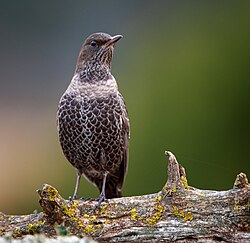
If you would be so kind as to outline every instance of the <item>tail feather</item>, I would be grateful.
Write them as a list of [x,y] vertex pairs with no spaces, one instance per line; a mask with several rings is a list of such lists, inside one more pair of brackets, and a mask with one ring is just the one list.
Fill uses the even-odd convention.
[[116,198],[122,197],[121,189],[120,191],[116,186],[112,186],[112,185],[107,183],[105,189],[105,194],[107,199]]

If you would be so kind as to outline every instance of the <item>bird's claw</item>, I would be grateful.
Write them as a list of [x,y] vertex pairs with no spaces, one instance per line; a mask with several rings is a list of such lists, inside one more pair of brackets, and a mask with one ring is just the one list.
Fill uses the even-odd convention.
[[98,198],[97,197],[98,202],[95,208],[93,209],[95,210],[99,208],[100,208],[101,203],[107,200],[105,195],[106,194],[102,192]]
[[69,199],[70,201],[77,200],[77,196],[75,195],[73,196],[69,196]]

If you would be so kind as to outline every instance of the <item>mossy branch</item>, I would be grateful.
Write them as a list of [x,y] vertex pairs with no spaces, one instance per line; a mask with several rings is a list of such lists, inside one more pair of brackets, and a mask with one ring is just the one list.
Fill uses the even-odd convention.
[[187,180],[184,168],[178,163],[174,155],[170,152],[165,152],[169,160],[168,167],[168,180],[162,190],[156,194],[110,199],[102,203],[100,208],[96,209],[97,201],[93,199],[79,200],[68,201],[62,198],[56,189],[49,185],[44,185],[42,189],[37,191],[40,197],[39,202],[43,210],[41,213],[19,216],[11,216],[0,213],[0,235],[11,234],[13,238],[23,237],[28,234],[42,233],[49,237],[54,237],[60,235],[75,235],[79,237],[83,237],[87,236],[101,242],[128,242],[132,241],[139,242],[163,242],[174,241],[185,242],[206,241],[215,242],[219,241],[236,242],[250,242],[250,187],[245,173],[240,173],[237,177],[233,189],[226,191],[222,191],[200,190],[189,186]]

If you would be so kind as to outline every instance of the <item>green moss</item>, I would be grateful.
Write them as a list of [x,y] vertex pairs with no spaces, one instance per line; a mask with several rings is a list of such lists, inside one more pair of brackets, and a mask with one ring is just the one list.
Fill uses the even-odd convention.
[[59,235],[64,236],[70,234],[70,231],[63,225],[59,225],[56,229]]

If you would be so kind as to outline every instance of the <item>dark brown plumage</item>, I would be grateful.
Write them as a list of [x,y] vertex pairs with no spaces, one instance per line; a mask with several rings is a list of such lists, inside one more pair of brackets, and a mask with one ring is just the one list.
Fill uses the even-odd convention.
[[125,105],[123,98],[119,92],[116,81],[110,71],[114,45],[122,36],[118,35],[113,37],[104,33],[96,33],[88,37],[82,46],[77,62],[75,73],[67,89],[61,98],[57,114],[57,120],[60,144],[65,155],[68,160],[77,170],[77,180],[73,199],[77,198],[77,193],[81,175],[83,175],[100,189],[100,195],[99,202],[106,198],[110,198],[121,197],[121,191],[128,164],[129,121]]

